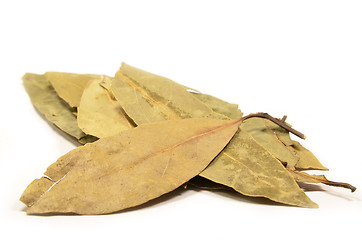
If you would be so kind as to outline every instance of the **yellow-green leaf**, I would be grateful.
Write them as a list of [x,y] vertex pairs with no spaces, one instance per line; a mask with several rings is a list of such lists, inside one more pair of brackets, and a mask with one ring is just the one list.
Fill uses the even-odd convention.
[[208,106],[215,112],[226,116],[230,118],[231,119],[237,119],[242,117],[243,113],[238,109],[238,105],[236,104],[232,104],[222,100],[210,95],[196,92],[191,92],[192,95],[202,102]]
[[23,76],[23,80],[24,86],[30,98],[32,103],[50,122],[54,124],[62,130],[72,136],[79,140],[86,136],[78,126],[76,117],[73,113],[73,109],[69,105],[59,98],[51,85],[47,80],[44,75],[41,75],[28,73]]
[[205,118],[209,117],[223,119],[229,119],[226,117],[216,113],[207,106],[203,104],[189,93],[185,87],[165,78],[148,73],[123,63],[122,66],[111,83],[111,89],[117,100],[121,105],[127,114],[136,124],[140,124],[172,119],[197,118]]
[[299,157],[299,161],[297,163],[295,167],[298,170],[328,170],[328,168],[324,167],[315,156],[314,154],[307,149],[302,146],[299,142],[295,141],[293,141],[293,145],[292,146],[293,148],[296,152]]
[[[240,130],[233,139],[223,151],[201,175],[213,181],[232,187],[240,193],[251,196],[262,196],[280,202],[299,206],[312,207],[318,206],[310,200],[299,187],[289,173],[274,156],[267,151],[246,132]],[[159,121],[163,119],[199,117],[210,118],[229,118],[215,112],[189,93],[187,88],[172,81],[143,71],[125,64],[123,64],[112,83],[111,89],[127,114],[138,124],[142,124],[146,122]],[[249,161],[251,165],[256,165],[259,169],[249,171],[249,167],[245,167],[245,161]],[[251,175],[255,179],[263,179],[256,182],[260,187],[254,185],[253,181],[243,181],[244,178],[249,179]],[[268,162],[267,169],[263,169],[263,166],[257,162]],[[248,151],[254,155],[251,160],[247,155]],[[230,182],[230,178],[236,182]],[[259,191],[253,191],[255,187]],[[235,174],[240,175],[235,178]],[[247,191],[248,187],[252,190]]]
[[293,145],[293,142],[288,131],[285,129],[272,122],[265,119],[263,120],[267,120],[264,122],[266,127],[272,131],[273,131],[276,136],[285,146],[289,146]]
[[253,118],[243,121],[240,127],[245,131],[249,133],[256,141],[283,163],[286,163],[288,168],[293,169],[295,168],[295,166],[299,159],[292,148],[287,148],[285,144],[277,137],[276,131],[278,131],[282,134],[289,134],[282,131],[280,127],[273,123],[268,120],[260,118]]
[[248,196],[259,197],[265,197],[277,202],[304,207],[318,207],[318,205],[311,201],[299,187],[296,183],[293,178],[278,159],[277,159],[260,145],[248,134],[241,129],[239,130],[227,146],[217,157],[200,175],[215,182],[223,184],[230,187],[243,194]]
[[[83,92],[78,110],[78,118],[77,118],[79,127],[86,133],[100,138],[110,136],[120,132],[135,127],[127,118],[122,108],[109,91],[104,88],[111,79],[108,77],[104,76],[104,78],[91,80]],[[103,83],[103,86],[99,85]]]
[[50,82],[61,99],[62,99],[66,102],[72,107],[78,107],[80,102],[81,96],[84,89],[87,85],[90,80],[99,79],[102,77],[100,75],[86,74],[78,74],[58,72],[46,72],[45,75],[46,79]]
[[136,206],[158,197],[177,188],[202,171],[225,146],[236,132],[241,120],[191,119],[185,120],[174,120],[142,125],[113,136],[103,138],[97,141],[78,148],[59,158],[57,162],[51,165],[45,173],[55,183],[50,187],[34,182],[29,185],[21,198],[28,206],[27,214],[62,213],[95,214],[105,214]]

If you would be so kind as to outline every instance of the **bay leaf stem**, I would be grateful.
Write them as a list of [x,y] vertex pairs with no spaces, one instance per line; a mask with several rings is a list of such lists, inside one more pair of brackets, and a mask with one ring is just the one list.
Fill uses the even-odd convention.
[[[349,189],[353,192],[356,191],[357,188],[350,184],[342,182],[336,182],[328,180],[324,175],[310,175],[306,173],[294,170],[288,169],[287,168],[288,171],[292,173],[292,174],[295,178],[297,182],[303,182],[318,183],[322,183],[326,185],[338,187],[341,187]],[[298,178],[301,177],[300,179]]]
[[294,129],[287,124],[285,123],[286,117],[285,115],[283,118],[283,119],[274,118],[267,113],[259,112],[260,113],[256,113],[250,114],[241,118],[242,122],[243,121],[247,119],[255,117],[264,118],[269,120],[283,128],[292,133],[300,138],[305,139],[306,139],[306,136],[300,132]]

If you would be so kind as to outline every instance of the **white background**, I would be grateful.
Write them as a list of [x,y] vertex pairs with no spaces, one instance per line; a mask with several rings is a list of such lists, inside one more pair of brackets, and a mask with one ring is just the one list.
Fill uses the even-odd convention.
[[66,216],[44,217],[26,215],[24,206],[18,199],[25,188],[34,179],[40,177],[49,165],[76,145],[53,128],[35,111],[22,85],[21,77],[25,72],[42,73],[49,71],[104,74],[113,76],[123,61],[135,66],[170,78],[182,84],[237,104],[244,113],[263,111],[278,117],[287,114],[289,123],[309,137],[302,143],[313,151],[324,165],[331,170],[325,174],[332,180],[348,182],[362,189],[361,125],[362,35],[362,1],[356,1],[155,1],[0,1],[0,66],[1,71],[0,165],[0,235],[9,235],[14,239],[91,239],[95,238],[144,239],[252,239],[258,238],[279,239],[330,238],[361,239],[362,194],[359,188],[353,195],[348,190],[319,185],[306,193],[319,205],[320,209],[307,209],[274,204],[270,201],[217,192],[189,190],[179,190],[136,209],[106,216]]

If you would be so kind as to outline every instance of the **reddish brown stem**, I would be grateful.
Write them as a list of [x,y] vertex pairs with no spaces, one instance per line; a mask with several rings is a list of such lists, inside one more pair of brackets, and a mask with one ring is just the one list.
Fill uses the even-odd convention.
[[[328,180],[324,175],[310,175],[306,173],[289,169],[286,169],[291,172],[296,181],[299,182],[322,183],[326,185],[338,187],[341,187],[349,189],[353,192],[356,191],[356,187],[350,184],[342,182],[336,182]],[[298,177],[301,176],[301,178]]]
[[242,120],[243,121],[247,119],[255,117],[264,118],[269,120],[283,128],[297,136],[303,139],[307,138],[306,137],[305,135],[298,131],[294,129],[285,123],[286,116],[284,116],[281,120],[277,118],[275,118],[266,113],[259,112],[259,113],[250,114],[246,116],[242,117],[241,121]]
[[353,192],[357,189],[356,187],[352,186],[353,185],[347,183],[337,182],[326,180],[328,181],[324,181],[321,183],[332,186],[341,187],[349,189]]

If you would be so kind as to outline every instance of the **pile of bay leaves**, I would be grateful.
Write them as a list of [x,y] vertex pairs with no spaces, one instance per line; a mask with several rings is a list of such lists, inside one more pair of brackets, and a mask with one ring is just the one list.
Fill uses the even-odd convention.
[[297,182],[320,183],[356,190],[351,184],[328,181],[324,175],[309,175],[303,170],[327,170],[310,151],[289,137],[290,132],[304,139],[304,136],[285,123],[285,117],[278,119],[263,113],[252,114],[244,116],[236,104],[232,104],[181,85],[168,79],[133,67],[123,63],[119,70],[113,78],[102,75],[79,74],[48,72],[42,75],[28,73],[23,76],[23,82],[33,104],[47,119],[61,130],[75,138],[82,145],[59,158],[56,162],[49,166],[43,177],[35,180],[26,188],[20,200],[28,206],[27,214],[101,214],[112,213],[144,203],[172,191],[181,186],[193,185],[200,188],[227,189],[247,196],[268,198],[273,201],[296,206],[314,208],[319,206],[310,200]]

